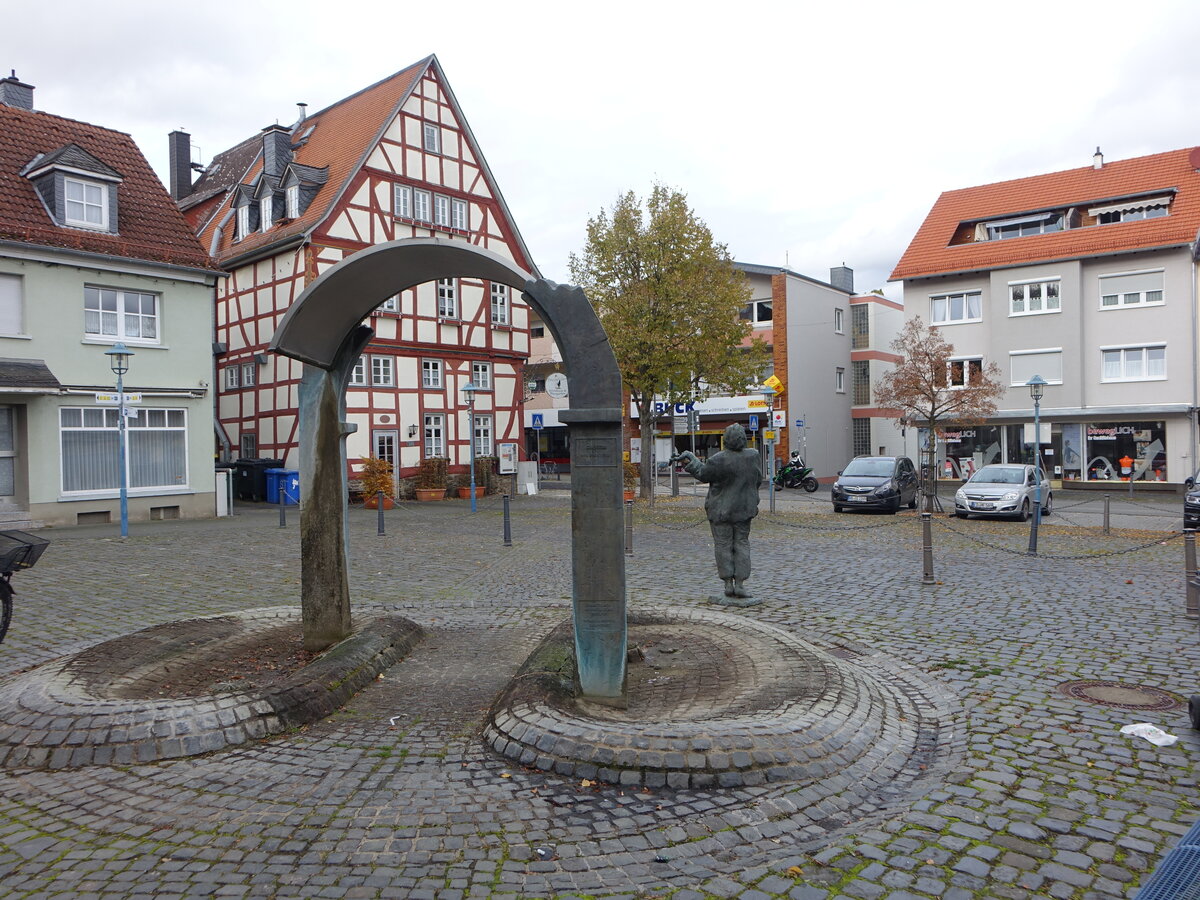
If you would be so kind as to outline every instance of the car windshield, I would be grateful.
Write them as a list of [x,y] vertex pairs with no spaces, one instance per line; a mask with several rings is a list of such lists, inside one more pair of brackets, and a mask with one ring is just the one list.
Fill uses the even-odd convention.
[[1022,484],[1025,476],[1024,469],[1019,467],[984,466],[970,478],[970,483]]
[[894,463],[891,459],[879,459],[864,458],[853,460],[847,465],[842,474],[846,476],[869,476],[888,477],[892,475]]

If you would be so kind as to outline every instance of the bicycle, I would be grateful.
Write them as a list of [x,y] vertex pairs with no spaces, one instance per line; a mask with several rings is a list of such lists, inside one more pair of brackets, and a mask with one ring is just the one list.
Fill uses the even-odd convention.
[[33,567],[49,543],[46,539],[18,531],[0,531],[0,643],[2,643],[7,633],[12,617],[14,590],[11,585],[11,577],[16,571]]

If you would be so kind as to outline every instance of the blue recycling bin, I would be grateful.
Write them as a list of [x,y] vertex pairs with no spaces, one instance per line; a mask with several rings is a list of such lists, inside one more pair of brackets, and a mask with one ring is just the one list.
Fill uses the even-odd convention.
[[266,475],[266,487],[265,498],[267,503],[276,503],[280,502],[280,489],[283,483],[283,475],[287,473],[287,469],[266,469],[263,474]]
[[299,478],[299,474],[298,470],[282,470],[281,480],[285,505],[298,505],[300,500]]

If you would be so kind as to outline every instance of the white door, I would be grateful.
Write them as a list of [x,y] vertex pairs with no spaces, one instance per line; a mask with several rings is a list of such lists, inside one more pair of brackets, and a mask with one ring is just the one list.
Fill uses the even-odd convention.
[[15,511],[21,508],[17,499],[17,479],[18,463],[14,408],[10,406],[0,406],[0,511]]

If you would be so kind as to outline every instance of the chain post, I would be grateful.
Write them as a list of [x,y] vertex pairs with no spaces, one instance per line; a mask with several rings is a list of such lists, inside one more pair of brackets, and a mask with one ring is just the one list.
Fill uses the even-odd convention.
[[1107,537],[1110,533],[1110,495],[1106,492],[1103,496],[1103,532]]
[[286,517],[285,490],[284,478],[278,478],[277,495],[277,499],[279,514],[279,527],[283,528],[287,526]]
[[384,502],[384,492],[380,490],[376,492],[377,510],[377,535],[385,535]]
[[922,527],[922,549],[923,567],[922,584],[934,584],[932,533],[931,527],[932,513],[926,511],[921,513]]
[[510,494],[503,494],[503,541],[505,547],[512,547],[510,508]]
[[1196,537],[1196,529],[1184,529],[1186,596],[1185,613],[1188,618],[1200,618],[1200,586],[1197,582]]
[[629,556],[633,555],[633,500],[625,501],[625,554]]

